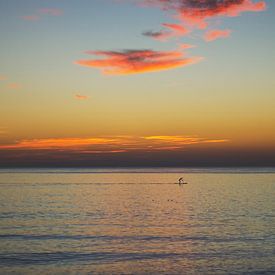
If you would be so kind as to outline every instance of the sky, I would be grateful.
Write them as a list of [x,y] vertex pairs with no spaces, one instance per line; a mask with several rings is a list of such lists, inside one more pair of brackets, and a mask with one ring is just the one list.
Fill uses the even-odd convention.
[[79,0],[0,0],[0,167],[49,166],[275,166],[275,161],[275,59],[275,2],[270,0]]

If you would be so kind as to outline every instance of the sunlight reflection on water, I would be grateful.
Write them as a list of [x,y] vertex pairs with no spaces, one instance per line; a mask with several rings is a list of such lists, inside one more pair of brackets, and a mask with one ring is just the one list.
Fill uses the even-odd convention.
[[[133,173],[105,170],[98,173],[85,169],[76,173],[72,170],[42,170],[0,171],[0,273],[60,273],[64,272],[75,273],[89,272],[100,273],[131,273],[218,274],[274,272],[275,222],[275,173],[238,173],[218,170],[218,173],[207,173],[207,171],[174,170],[156,171],[137,171]],[[182,186],[174,184],[181,175],[190,184]]]

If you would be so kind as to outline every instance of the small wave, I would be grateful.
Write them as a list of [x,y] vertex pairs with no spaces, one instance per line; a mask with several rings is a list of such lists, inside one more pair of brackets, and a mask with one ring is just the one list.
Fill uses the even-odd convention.
[[173,259],[186,258],[191,260],[204,259],[206,260],[215,259],[222,256],[223,258],[238,259],[241,257],[243,259],[250,259],[270,257],[269,252],[253,251],[247,252],[246,250],[242,251],[237,248],[232,251],[223,250],[223,251],[192,252],[183,252],[179,253],[173,252],[115,252],[111,251],[91,252],[82,253],[78,252],[41,252],[7,253],[0,253],[0,266],[8,266],[45,265],[60,263],[85,262],[89,262],[95,265],[105,263],[135,261],[150,260]]
[[1,234],[0,239],[17,240],[77,240],[85,240],[118,241],[148,241],[152,242],[157,241],[157,242],[161,241],[162,242],[167,241],[172,242],[189,241],[193,241],[218,242],[247,242],[272,241],[274,238],[263,237],[259,238],[243,237],[225,237],[201,236],[121,236],[99,235],[69,235],[47,234],[43,235],[25,234]]
[[92,264],[100,264],[101,261],[115,262],[120,261],[130,261],[158,259],[172,258],[176,258],[182,256],[182,254],[176,253],[153,253],[119,252],[91,252],[87,253],[69,252],[52,252],[46,253],[40,252],[42,253],[20,253],[4,254],[0,254],[0,266],[30,265],[47,265],[52,263],[61,262],[76,262],[89,261],[94,263]]
[[170,174],[176,174],[180,173],[191,174],[201,173],[212,174],[230,174],[234,173],[239,174],[250,174],[275,173],[275,167],[247,167],[231,168],[233,167],[226,168],[222,167],[214,168],[216,167],[196,168],[164,168],[158,167],[160,168],[86,168],[88,169],[82,168],[26,168],[0,168],[0,174],[18,173],[19,174],[157,174],[161,173]]

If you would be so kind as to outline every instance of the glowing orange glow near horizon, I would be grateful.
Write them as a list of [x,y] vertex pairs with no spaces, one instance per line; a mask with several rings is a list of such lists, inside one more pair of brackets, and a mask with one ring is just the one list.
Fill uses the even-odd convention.
[[186,146],[209,143],[224,143],[230,141],[226,139],[208,139],[199,137],[181,136],[147,136],[143,137],[127,136],[115,136],[113,137],[81,138],[53,138],[43,139],[21,140],[11,144],[0,145],[0,150],[12,150],[16,149],[35,150],[49,150],[53,149],[58,150],[73,150],[91,152],[122,152],[140,150],[146,150],[150,151],[155,150],[181,150]]

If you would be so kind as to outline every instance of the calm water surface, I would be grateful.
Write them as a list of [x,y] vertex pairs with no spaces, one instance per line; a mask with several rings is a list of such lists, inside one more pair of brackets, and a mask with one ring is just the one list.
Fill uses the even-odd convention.
[[[38,169],[8,170],[3,168],[0,172],[0,274],[7,274],[78,274],[82,273],[123,274],[275,274],[275,170],[271,169],[254,170],[250,169]],[[181,186],[174,184],[181,175],[190,184]]]

